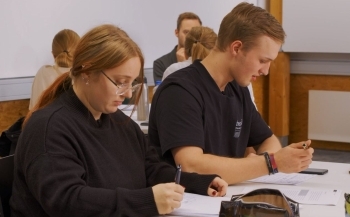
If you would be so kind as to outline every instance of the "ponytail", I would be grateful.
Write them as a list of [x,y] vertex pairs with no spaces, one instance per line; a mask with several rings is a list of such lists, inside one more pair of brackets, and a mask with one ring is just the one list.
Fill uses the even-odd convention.
[[208,49],[201,44],[201,42],[196,42],[198,43],[193,43],[191,50],[192,64],[195,60],[200,59],[204,59],[209,53],[209,49]]
[[25,118],[22,126],[24,127],[31,116],[33,112],[34,112],[48,105],[53,102],[56,98],[58,98],[60,94],[69,89],[69,88],[72,84],[72,81],[69,75],[69,72],[65,72],[67,73],[64,73],[55,80],[41,95],[38,101],[34,106],[28,113]]
[[72,57],[71,52],[65,50],[65,51],[62,52],[58,54],[55,58],[55,62],[57,66],[61,67],[70,68],[72,66],[73,56]]
[[215,43],[217,39],[217,34],[210,28],[202,26],[197,26],[199,27],[193,27],[186,36],[185,45],[185,52],[188,57],[191,56],[192,58],[192,62],[193,62],[197,59],[203,59],[208,55],[210,51],[215,45]]

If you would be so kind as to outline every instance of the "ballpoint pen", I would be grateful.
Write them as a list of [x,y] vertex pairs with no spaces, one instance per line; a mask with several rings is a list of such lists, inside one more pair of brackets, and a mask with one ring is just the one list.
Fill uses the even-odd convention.
[[309,147],[305,142],[302,146],[304,150],[308,149]]
[[176,184],[180,184],[181,171],[181,167],[180,163],[177,167],[175,178],[175,182]]

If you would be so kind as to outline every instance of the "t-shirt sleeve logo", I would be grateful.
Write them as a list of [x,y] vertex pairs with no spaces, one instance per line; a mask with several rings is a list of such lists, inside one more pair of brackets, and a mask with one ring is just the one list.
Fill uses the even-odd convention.
[[237,120],[235,128],[234,138],[238,138],[240,135],[241,130],[243,121],[241,118],[241,121],[239,121]]

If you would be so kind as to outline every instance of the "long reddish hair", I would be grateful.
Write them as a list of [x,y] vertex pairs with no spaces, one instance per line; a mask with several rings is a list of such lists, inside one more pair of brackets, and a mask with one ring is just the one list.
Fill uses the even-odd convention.
[[[52,103],[62,93],[71,87],[73,81],[83,73],[99,73],[103,70],[113,68],[119,66],[131,58],[135,57],[139,57],[141,64],[140,73],[137,81],[142,84],[144,74],[143,72],[144,60],[142,52],[136,43],[129,37],[125,31],[113,25],[101,25],[92,29],[81,38],[75,50],[73,57],[73,63],[70,72],[64,73],[53,82],[42,94],[36,105],[27,114],[23,123],[24,127],[33,113],[34,112]],[[136,97],[135,105],[140,97],[142,89],[141,90]]]

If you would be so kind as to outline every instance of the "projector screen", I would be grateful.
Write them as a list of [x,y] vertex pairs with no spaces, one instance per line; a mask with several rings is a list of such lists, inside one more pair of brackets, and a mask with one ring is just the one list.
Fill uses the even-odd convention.
[[[217,32],[221,21],[226,14],[242,0],[221,0],[217,1],[209,0],[102,0],[33,0],[29,1],[17,0],[1,1],[0,14],[1,43],[0,50],[0,78],[14,78],[34,76],[40,67],[47,64],[52,65],[54,61],[51,52],[52,39],[57,32],[63,29],[72,29],[82,36],[87,31],[97,25],[104,24],[114,24],[125,30],[140,46],[145,56],[145,68],[152,68],[155,59],[171,51],[177,43],[177,39],[174,34],[178,14],[189,11],[196,13],[201,18],[203,25],[212,28]],[[246,2],[257,4],[257,0],[251,0]]]

